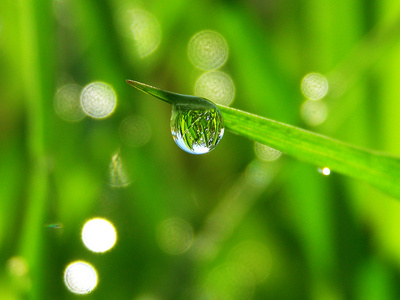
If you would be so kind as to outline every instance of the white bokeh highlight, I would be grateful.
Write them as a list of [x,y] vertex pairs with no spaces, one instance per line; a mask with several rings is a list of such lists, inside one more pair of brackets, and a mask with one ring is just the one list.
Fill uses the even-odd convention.
[[325,76],[322,75],[318,73],[310,73],[305,76],[302,81],[301,85],[301,89],[305,97],[311,100],[317,100],[321,99],[327,94],[328,90],[328,82]]
[[188,49],[188,54],[189,58],[193,64],[200,69],[205,70],[210,70],[218,68],[222,66],[226,62],[228,55],[228,46],[225,40],[222,35],[217,32],[209,30],[205,30],[197,33],[193,36],[189,42]]
[[78,294],[87,294],[93,291],[97,284],[98,278],[97,273],[93,266],[85,262],[81,261],[77,261],[68,265],[65,271],[64,276],[64,280],[65,284],[69,290],[73,293]]
[[161,30],[159,24],[157,20],[153,15],[146,11],[138,9],[128,11],[130,22],[130,27],[132,36],[134,40],[139,57],[143,58],[149,55],[154,52],[157,48],[160,42],[161,38]]
[[82,240],[84,244],[90,251],[95,252],[104,252],[109,250],[116,244],[117,235],[115,227],[107,220],[100,218],[96,218],[90,220],[85,223],[82,230]]
[[205,98],[214,102],[215,103],[223,105],[228,106],[233,102],[235,94],[235,87],[233,81],[230,76],[223,72],[219,71],[211,71],[203,74],[198,78],[195,87],[195,95]]
[[114,91],[112,87],[106,83],[100,82],[91,83],[85,87],[81,94],[81,105],[85,113],[89,116],[93,118],[99,119],[108,117],[112,114],[115,109],[116,105],[116,96]]

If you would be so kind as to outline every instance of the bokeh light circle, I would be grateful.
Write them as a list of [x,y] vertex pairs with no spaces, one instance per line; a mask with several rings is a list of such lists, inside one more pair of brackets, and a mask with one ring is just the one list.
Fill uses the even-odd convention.
[[137,50],[140,57],[143,58],[149,55],[155,51],[159,44],[161,37],[161,32],[159,24],[157,20],[153,15],[146,11],[138,9],[133,10],[129,11],[130,19],[131,32],[136,45]]
[[312,100],[317,100],[322,98],[327,94],[328,90],[328,82],[325,76],[322,75],[318,73],[310,73],[305,76],[302,81],[301,86],[302,91],[305,97]]
[[107,251],[113,247],[116,242],[117,236],[115,228],[110,222],[104,219],[100,218],[94,218],[85,223],[82,230],[82,240],[84,244],[90,251],[97,252],[103,252]]
[[77,261],[68,265],[65,270],[64,277],[64,281],[68,289],[72,292],[76,294],[87,294],[93,291],[94,288],[96,287],[98,278],[97,273],[93,266],[85,262],[81,261]]
[[85,87],[81,94],[81,104],[83,109],[85,113],[91,117],[96,118],[105,118],[109,116],[114,110],[116,105],[116,96],[114,91],[111,86],[105,83],[101,82],[95,82],[90,84]]
[[234,84],[230,76],[223,72],[219,71],[211,71],[205,73],[199,77],[196,83],[195,88],[195,95],[205,98],[219,104],[227,106],[231,104],[233,101],[235,93],[235,89]]
[[277,150],[266,145],[262,144],[258,142],[255,142],[254,149],[256,154],[258,158],[264,161],[273,161],[278,159],[281,155],[282,154],[281,151]]
[[157,233],[157,238],[160,248],[165,252],[172,255],[177,255],[182,254],[188,250],[191,246],[193,241],[193,230],[190,224],[184,220],[179,218],[170,218],[161,223],[158,228]]
[[138,116],[129,116],[122,121],[119,128],[119,131],[121,139],[125,144],[131,147],[139,147],[143,146],[148,143],[151,137],[151,129],[150,125],[147,120],[142,117]]
[[205,70],[210,70],[215,69],[222,66],[227,59],[228,55],[228,46],[223,36],[218,33],[214,31],[208,30],[203,31],[199,32],[192,37],[189,43],[188,50],[188,54],[189,58],[194,65],[199,68]]
[[301,116],[302,118],[308,125],[315,126],[322,124],[326,119],[328,115],[328,108],[326,104],[326,103],[321,100],[308,100],[303,103],[303,104],[301,108]]
[[56,112],[63,120],[71,122],[75,122],[80,120],[85,117],[85,112],[82,110],[80,98],[82,87],[76,84],[66,84],[59,88],[55,96],[54,101],[54,107]]

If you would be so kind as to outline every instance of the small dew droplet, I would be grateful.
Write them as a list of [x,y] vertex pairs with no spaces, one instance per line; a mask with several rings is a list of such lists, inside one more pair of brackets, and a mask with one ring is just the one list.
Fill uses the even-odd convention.
[[171,119],[171,133],[176,144],[183,150],[192,154],[204,154],[209,152],[215,148],[223,136],[224,130],[223,119],[221,114],[217,107],[210,105],[209,107],[197,106],[177,105],[173,105]]

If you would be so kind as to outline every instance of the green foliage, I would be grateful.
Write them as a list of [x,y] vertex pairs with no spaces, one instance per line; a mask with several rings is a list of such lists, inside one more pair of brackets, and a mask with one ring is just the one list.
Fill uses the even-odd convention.
[[[315,133],[235,109],[219,105],[218,107],[222,112],[226,126],[233,132],[264,144],[269,145],[285,153],[302,160],[320,166],[328,166],[331,170],[370,182],[394,197],[400,198],[400,159],[387,154],[375,152],[338,141]],[[183,132],[188,128],[192,128],[197,119],[196,106],[200,103],[206,103],[206,99],[164,91],[144,84],[128,80],[129,84],[145,92],[171,104],[177,104],[184,103],[191,112],[196,116],[188,119],[182,119]],[[215,128],[211,125],[201,124],[199,130],[206,133],[206,128]]]
[[[387,193],[398,197],[398,163],[395,158],[360,149],[364,148],[400,155],[400,121],[399,6],[398,1],[317,0],[285,1],[89,0],[20,1],[0,0],[0,273],[0,299],[75,299],[63,282],[65,269],[72,261],[83,260],[96,267],[99,278],[98,285],[86,299],[208,299],[399,299],[400,247],[397,230],[400,226],[400,203]],[[218,106],[229,130],[252,138],[248,139],[227,132],[214,151],[205,155],[191,155],[178,148],[171,137],[169,105],[148,101],[124,82],[127,77],[186,94],[194,94],[196,82],[206,71],[195,67],[188,56],[188,45],[192,37],[201,30],[215,31],[223,37],[229,50],[226,61],[217,71],[227,73],[235,85],[234,109]],[[95,119],[88,117],[74,123],[64,119],[54,102],[61,88],[73,84],[75,94],[92,82],[103,82],[112,88],[117,100],[115,110],[108,118]],[[307,122],[301,112],[305,98],[300,89],[302,78],[311,71],[324,74],[329,84],[328,94],[320,101],[327,109],[327,119],[318,125]],[[117,243],[106,253],[92,253],[82,243],[81,230],[86,221],[97,216],[113,222],[117,232]],[[253,138],[285,152],[277,161],[262,161],[254,150]],[[329,176],[320,175],[315,164],[333,169]],[[278,121],[256,117],[241,111],[246,111]],[[156,27],[142,26],[141,19]],[[198,106],[212,105],[199,99]]]

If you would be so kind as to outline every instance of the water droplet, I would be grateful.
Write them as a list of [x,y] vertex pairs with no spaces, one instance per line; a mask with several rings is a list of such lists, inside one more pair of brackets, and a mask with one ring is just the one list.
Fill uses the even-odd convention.
[[322,98],[327,94],[328,90],[328,82],[325,76],[322,75],[318,73],[311,73],[306,75],[302,81],[301,86],[302,91],[305,97],[312,100],[317,100]]
[[196,83],[195,90],[196,95],[210,100],[216,103],[227,106],[231,104],[234,98],[235,92],[235,88],[232,79],[226,73],[219,71],[211,71],[205,73],[199,77]]
[[208,70],[215,69],[222,66],[227,59],[228,55],[228,48],[227,44],[225,40],[219,33],[209,30],[205,30],[200,32],[193,36],[189,43],[188,50],[188,54],[190,59],[195,66],[199,68],[204,70]]
[[181,104],[173,105],[171,119],[171,130],[175,143],[183,150],[192,154],[204,154],[209,152],[215,148],[223,136],[224,128],[222,115],[216,106],[211,103],[209,105],[199,104],[189,104],[191,105]]

